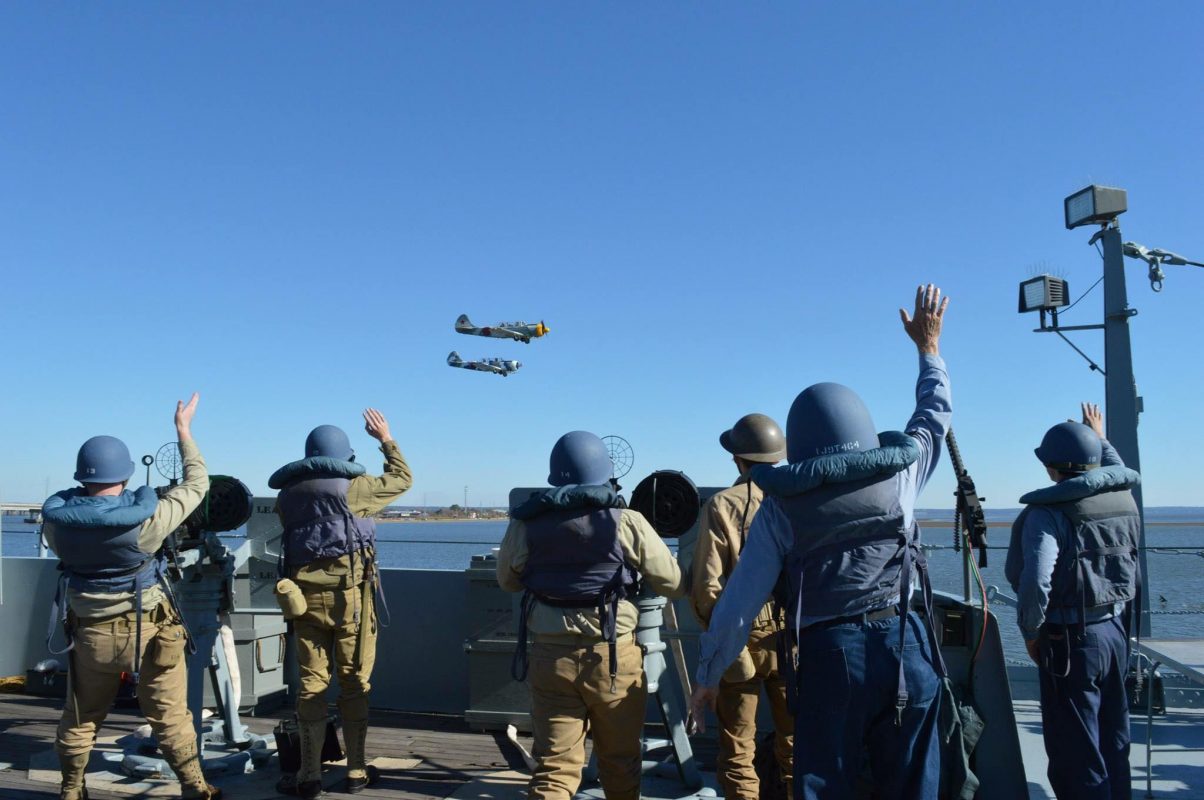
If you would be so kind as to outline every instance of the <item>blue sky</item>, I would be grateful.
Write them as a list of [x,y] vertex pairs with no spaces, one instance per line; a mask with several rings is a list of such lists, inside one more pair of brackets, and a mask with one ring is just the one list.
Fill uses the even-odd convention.
[[[936,281],[952,298],[943,348],[955,387],[955,424],[965,457],[990,505],[1009,505],[1044,479],[1031,451],[1044,429],[1104,393],[1102,381],[1072,351],[1014,312],[1017,282],[1045,269],[1067,277],[1076,297],[1101,274],[1086,232],[1063,229],[1061,198],[1093,181],[1127,188],[1131,210],[1121,220],[1126,238],[1204,258],[1204,79],[1197,56],[1204,11],[1200,4],[925,4],[507,3],[267,4],[5,4],[0,10],[0,335],[6,388],[0,395],[0,497],[25,501],[70,484],[75,448],[91,434],[119,434],[140,454],[171,440],[173,402],[197,388],[203,395],[194,431],[213,471],[240,476],[258,493],[316,423],[344,424],[362,454],[371,450],[357,418],[365,404],[383,409],[417,476],[406,502],[440,504],[500,504],[510,486],[542,482],[551,443],[571,428],[624,435],[636,449],[635,479],[659,468],[682,469],[702,485],[734,477],[716,436],[742,414],[758,410],[782,420],[796,392],[818,380],[844,381],[864,394],[880,428],[901,427],[910,412],[916,360],[896,317],[920,281]],[[1204,437],[1199,421],[1204,270],[1170,267],[1165,292],[1152,294],[1138,263],[1128,272],[1137,378],[1146,409],[1141,428],[1147,504],[1203,505]],[[553,333],[529,346],[458,336],[451,325],[460,312],[485,325],[512,318],[545,319]],[[525,369],[506,380],[445,367],[451,349],[467,357],[520,358]],[[949,506],[953,474],[943,466],[920,505]],[[1096,322],[1103,298],[1098,288],[1065,321]],[[1075,342],[1102,361],[1102,338],[1080,333]]]

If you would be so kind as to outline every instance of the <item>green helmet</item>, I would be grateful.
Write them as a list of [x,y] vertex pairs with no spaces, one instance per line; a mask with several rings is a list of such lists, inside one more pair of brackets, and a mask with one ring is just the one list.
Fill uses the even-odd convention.
[[718,438],[723,448],[734,455],[748,461],[773,464],[779,461],[785,456],[786,440],[780,427],[774,420],[764,414],[752,413],[741,418]]

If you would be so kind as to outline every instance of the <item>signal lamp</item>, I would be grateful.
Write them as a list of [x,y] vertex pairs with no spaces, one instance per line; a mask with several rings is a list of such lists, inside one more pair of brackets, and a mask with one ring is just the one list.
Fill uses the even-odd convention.
[[1035,278],[1021,282],[1019,286],[1019,300],[1018,309],[1019,313],[1023,313],[1035,311],[1053,311],[1069,304],[1069,290],[1068,283],[1063,279],[1047,275],[1042,275]]

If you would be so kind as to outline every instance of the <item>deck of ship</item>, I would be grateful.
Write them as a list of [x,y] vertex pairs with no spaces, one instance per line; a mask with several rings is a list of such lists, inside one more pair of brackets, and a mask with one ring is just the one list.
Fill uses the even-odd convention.
[[[368,747],[369,759],[389,759],[386,763],[407,762],[404,768],[383,767],[381,782],[357,797],[411,800],[430,800],[447,797],[476,779],[512,769],[513,765],[491,735],[471,732],[462,719],[455,716],[373,712]],[[0,796],[8,800],[41,800],[58,796],[58,784],[39,779],[53,776],[38,773],[37,767],[49,757],[63,701],[14,695],[0,695]],[[211,779],[228,789],[225,796],[248,800],[279,797],[271,787],[278,775],[272,766],[262,770],[273,774],[254,781],[242,776]],[[113,709],[102,731],[106,738],[128,734],[145,722],[134,710]],[[152,795],[140,786],[116,786],[106,789],[90,779],[88,788],[92,800],[119,800]],[[269,735],[276,721],[273,717],[243,718],[252,732]],[[324,776],[327,789],[333,789],[342,778],[341,768],[330,767]]]
[[[471,731],[462,718],[454,716],[373,711],[368,756],[382,765],[382,781],[358,797],[415,800],[455,797],[464,800],[521,797],[525,775],[518,752],[489,735]],[[43,800],[57,797],[57,773],[39,770],[54,766],[52,744],[62,701],[8,694],[0,696],[0,798],[7,800]],[[1204,797],[1204,709],[1171,709],[1168,715],[1154,718],[1154,797],[1187,800]],[[1045,800],[1053,797],[1044,774],[1045,759],[1040,736],[1040,717],[1035,702],[1017,702],[1017,719],[1028,777],[1030,798]],[[261,800],[279,797],[272,787],[277,776],[275,767],[267,767],[257,776],[214,777],[230,799]],[[121,800],[132,797],[173,796],[174,783],[160,783],[156,789],[130,781],[105,787],[90,779],[89,788],[92,800]],[[1133,717],[1133,798],[1145,798],[1145,717]],[[131,733],[144,722],[134,709],[113,709],[103,731],[105,740]],[[253,732],[269,735],[277,717],[243,719]],[[703,740],[696,753],[702,768],[713,768],[713,747]],[[328,790],[336,790],[343,773],[338,766],[328,768],[323,779]],[[519,738],[529,748],[529,737]]]

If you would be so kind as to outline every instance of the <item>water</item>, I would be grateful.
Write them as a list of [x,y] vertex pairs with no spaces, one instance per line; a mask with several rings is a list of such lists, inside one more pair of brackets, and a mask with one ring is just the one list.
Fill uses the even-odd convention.
[[[1150,509],[1147,528],[1148,580],[1153,613],[1153,633],[1160,637],[1199,636],[1204,628],[1204,526],[1199,509]],[[486,553],[497,546],[505,532],[506,520],[495,521],[378,523],[378,548],[381,565],[395,568],[461,570],[467,567],[473,555]],[[961,595],[963,588],[961,555],[950,550],[953,530],[929,525],[924,530],[924,543],[938,547],[927,553],[935,589]],[[2,556],[37,556],[37,526],[8,515],[3,522]],[[1012,594],[1002,572],[1010,529],[997,527],[989,530],[989,566],[981,572],[987,586],[996,585],[1004,594]],[[1014,609],[999,602],[991,607],[999,619],[1008,658],[1018,661],[1027,660],[1016,624]],[[949,519],[947,512],[919,512],[920,519]],[[1158,548],[1189,547],[1194,553],[1159,553]]]

